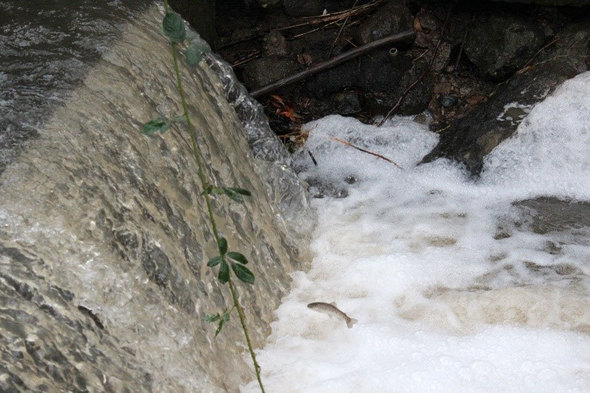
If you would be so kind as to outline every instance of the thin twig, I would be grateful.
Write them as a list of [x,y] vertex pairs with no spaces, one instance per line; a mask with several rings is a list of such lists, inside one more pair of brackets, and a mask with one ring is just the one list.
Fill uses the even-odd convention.
[[355,16],[369,11],[384,0],[379,0],[372,3],[367,4],[359,6],[359,7],[323,15],[313,16],[304,18],[305,20],[304,22],[298,23],[291,25],[275,28],[274,30],[280,30],[278,31],[288,30],[301,27],[310,26],[331,22],[338,21],[345,19],[350,16]]
[[383,45],[403,41],[413,37],[415,33],[413,30],[408,30],[401,33],[392,35],[369,43],[339,55],[327,61],[320,63],[313,67],[272,83],[271,84],[251,92],[252,97],[257,97],[271,92],[277,89],[301,80],[312,75],[333,67],[343,62],[359,56],[364,53]]
[[453,5],[451,4],[448,9],[446,17],[443,25],[441,28],[441,33],[433,52],[432,57],[426,69],[420,74],[418,78],[407,87],[406,88],[396,103],[387,113],[384,117],[376,126],[381,127],[389,118],[399,107],[403,100],[412,89],[429,73],[436,59],[437,53],[443,38],[444,31],[448,22],[451,12]]
[[[333,53],[334,48],[342,33],[351,15],[349,14],[344,21],[338,32],[336,37],[331,46],[329,54],[331,56]],[[355,1],[352,7],[353,8],[357,5],[358,1],[359,0],[355,0]]]
[[246,55],[244,58],[240,59],[231,65],[232,68],[242,65],[251,61],[261,56],[261,51],[257,50],[254,50]]
[[348,146],[360,151],[374,156],[384,160],[394,165],[398,168],[402,170],[405,169],[392,160],[382,155],[359,147],[348,142],[335,137],[330,137],[330,139]]
[[520,68],[522,69],[526,68],[541,52],[550,46],[554,44],[560,40],[560,37],[556,37],[554,38],[546,44],[541,47],[522,67]]

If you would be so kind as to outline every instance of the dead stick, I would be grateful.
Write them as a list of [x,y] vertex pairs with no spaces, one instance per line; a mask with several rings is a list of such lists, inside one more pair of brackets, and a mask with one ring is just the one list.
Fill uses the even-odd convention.
[[399,107],[404,99],[407,95],[414,87],[418,83],[429,73],[433,65],[437,55],[438,50],[442,41],[444,32],[450,16],[452,8],[452,3],[448,9],[444,23],[442,27],[439,39],[434,49],[432,57],[426,69],[419,75],[420,76],[406,88],[396,103],[387,113],[384,117],[376,126],[380,128]]
[[[349,14],[344,21],[342,25],[339,30],[337,35],[331,46],[330,51],[330,56],[333,54],[334,48],[344,29],[351,15]],[[357,5],[358,1],[359,0],[355,0],[355,1],[352,7],[354,8]]]
[[399,165],[395,162],[384,156],[380,154],[372,152],[354,145],[348,142],[335,137],[330,137],[330,139],[348,146],[360,151],[374,156],[382,159],[394,165],[398,168],[403,170],[404,168]]
[[252,92],[251,94],[254,98],[268,93],[277,89],[301,80],[322,71],[333,67],[341,63],[354,58],[371,50],[384,45],[398,42],[413,38],[415,34],[413,30],[408,30],[401,33],[389,36],[369,43],[344,53],[324,62],[320,63],[313,67],[283,79],[279,80]]

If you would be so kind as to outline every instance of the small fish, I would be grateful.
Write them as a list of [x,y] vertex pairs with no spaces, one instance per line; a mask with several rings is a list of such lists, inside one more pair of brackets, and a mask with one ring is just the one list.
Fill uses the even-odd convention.
[[334,317],[342,319],[346,322],[348,328],[352,328],[357,321],[357,320],[349,317],[342,311],[338,309],[335,303],[314,302],[308,304],[307,307],[313,310],[324,313],[331,317]]

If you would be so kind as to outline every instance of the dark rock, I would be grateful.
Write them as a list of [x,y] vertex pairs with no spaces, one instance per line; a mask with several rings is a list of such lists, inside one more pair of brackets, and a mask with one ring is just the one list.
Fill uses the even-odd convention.
[[351,7],[353,3],[353,0],[283,0],[283,9],[287,15],[298,17],[301,16],[308,16],[321,15],[325,10],[329,13],[342,10]]
[[455,97],[451,96],[443,96],[441,99],[441,105],[444,107],[449,107],[453,106],[457,103],[457,99]]
[[311,77],[306,84],[307,91],[314,96],[320,98],[341,91],[341,90],[358,86],[359,65],[358,61],[349,61]]
[[478,106],[463,118],[456,121],[446,132],[442,133],[439,143],[422,161],[429,162],[440,157],[449,157],[463,163],[474,174],[479,174],[483,165],[483,158],[502,141],[514,133],[521,121],[533,105],[542,100],[564,81],[588,69],[587,60],[590,53],[590,22],[584,21],[564,29],[560,34],[560,40],[539,57],[536,63],[526,72],[516,74],[504,84],[497,87],[497,92],[482,105]]
[[359,69],[359,79],[358,86],[368,92],[388,93],[400,88],[403,85],[401,81],[403,77],[413,66],[411,57],[404,54],[398,54],[393,57],[386,51],[375,52],[368,56],[362,59]]
[[173,9],[184,17],[199,34],[204,39],[214,48],[215,48],[218,42],[218,38],[214,24],[215,18],[215,1],[207,0],[170,0],[169,3]]
[[358,30],[356,37],[360,44],[365,44],[378,39],[407,30],[412,28],[413,17],[409,9],[403,1],[391,1],[383,7],[361,24]]
[[[543,98],[559,84],[565,80],[578,74],[566,61],[557,61],[540,65],[530,72],[515,76],[484,104],[478,106],[465,117],[455,122],[448,131],[441,134],[441,138],[437,147],[422,160],[428,162],[440,157],[449,157],[464,163],[473,174],[479,174],[483,165],[483,158],[487,154],[503,140],[509,137],[516,129],[521,120],[535,103]],[[511,117],[506,106],[513,103],[514,112]]]
[[482,74],[496,81],[505,79],[525,64],[544,43],[544,32],[532,23],[513,15],[493,15],[489,19],[479,21],[470,33],[464,47],[465,54],[478,68]]
[[292,59],[278,56],[270,56],[257,59],[246,64],[243,70],[242,76],[244,84],[251,90],[259,88],[291,75],[301,70],[301,65]]
[[275,55],[282,56],[288,56],[288,51],[287,42],[284,36],[278,31],[274,30],[269,33],[264,37],[263,46],[263,51],[264,55],[269,56]]
[[262,7],[263,8],[272,7],[277,5],[281,3],[281,0],[257,0],[258,5]]
[[361,106],[358,94],[355,92],[341,92],[343,93],[338,93],[333,96],[332,97],[335,112],[342,115],[351,115],[357,113],[361,111]]
[[403,72],[398,72],[393,80],[396,84],[392,86],[392,81],[383,84],[384,87],[391,87],[389,90],[377,89],[376,92],[366,94],[363,104],[366,110],[371,113],[383,113],[387,112],[395,106],[408,87],[418,80],[418,81],[408,92],[402,100],[395,114],[407,115],[416,114],[427,109],[434,87],[434,79],[432,73],[426,73],[423,78],[421,76],[427,69],[428,65],[424,62],[418,62],[412,63],[412,59],[408,56],[400,56],[400,61],[411,67]]

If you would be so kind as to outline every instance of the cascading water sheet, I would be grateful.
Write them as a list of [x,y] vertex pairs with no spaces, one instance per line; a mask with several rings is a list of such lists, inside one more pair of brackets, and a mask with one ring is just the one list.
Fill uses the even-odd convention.
[[[295,161],[301,176],[309,182],[319,219],[313,242],[314,258],[311,271],[294,273],[294,288],[279,309],[268,344],[259,356],[267,391],[309,393],[413,392],[420,393],[590,392],[590,154],[590,72],[566,82],[551,96],[533,108],[515,135],[501,144],[487,158],[481,179],[471,179],[458,164],[445,160],[418,166],[419,160],[436,145],[438,136],[408,118],[397,118],[380,128],[335,115],[308,124],[309,139]],[[359,321],[350,330],[342,320],[309,310],[308,302],[335,302],[343,312]],[[337,142],[334,137],[394,160],[400,167]],[[256,392],[255,383],[243,387],[242,392]]]

